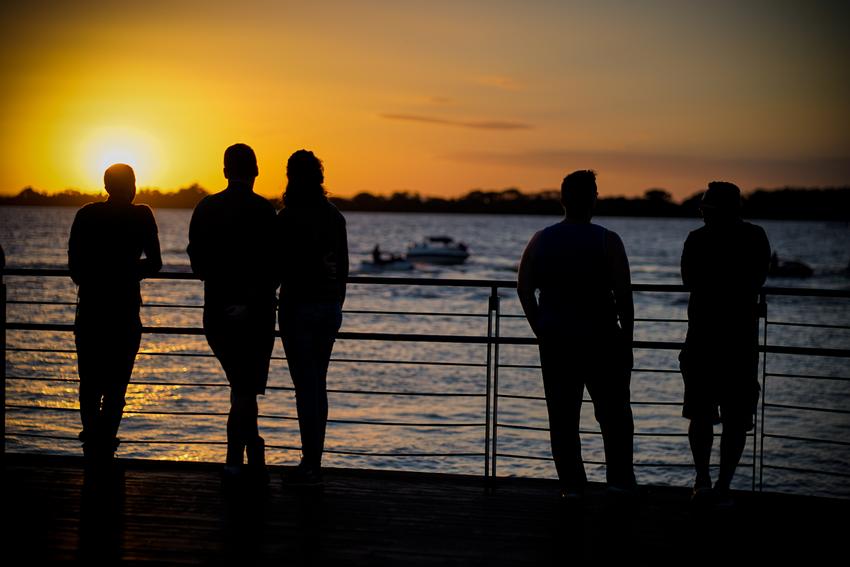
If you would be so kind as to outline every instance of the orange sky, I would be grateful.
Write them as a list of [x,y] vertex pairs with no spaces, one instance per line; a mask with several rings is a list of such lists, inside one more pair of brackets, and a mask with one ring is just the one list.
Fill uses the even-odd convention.
[[557,187],[567,171],[595,167],[603,195],[638,194],[651,187],[665,188],[681,199],[714,179],[734,180],[744,189],[790,185],[850,185],[850,42],[845,27],[850,15],[847,2],[750,1],[746,2],[463,2],[178,2],[127,3],[115,1],[4,3],[2,10],[0,194],[16,193],[26,185],[51,192],[68,188],[99,190],[103,168],[119,160],[135,166],[139,186],[175,189],[196,182],[213,191],[225,186],[220,164],[226,145],[245,141],[256,149],[261,167],[256,190],[271,197],[283,191],[285,158],[297,148],[310,148],[325,161],[328,191],[338,195],[416,191],[426,195],[456,195],[475,188],[536,190]]

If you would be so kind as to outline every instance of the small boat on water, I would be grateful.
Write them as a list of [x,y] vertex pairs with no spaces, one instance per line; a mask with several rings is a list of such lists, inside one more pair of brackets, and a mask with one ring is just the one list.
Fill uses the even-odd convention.
[[408,261],[445,265],[451,265],[462,264],[470,256],[467,246],[463,243],[454,241],[454,239],[448,236],[429,236],[422,242],[411,245],[408,249],[406,257]]
[[366,261],[361,262],[361,270],[369,272],[400,271],[408,271],[414,268],[413,264],[403,256],[390,253],[388,255],[382,252],[379,245],[376,244],[372,251],[372,262]]

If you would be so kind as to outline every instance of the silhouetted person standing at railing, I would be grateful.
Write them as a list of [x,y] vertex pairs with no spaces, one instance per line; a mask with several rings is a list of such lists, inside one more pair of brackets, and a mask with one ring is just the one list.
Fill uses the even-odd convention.
[[75,322],[75,338],[80,381],[79,396],[82,430],[80,437],[88,465],[108,465],[119,443],[117,433],[122,417],[126,392],[140,344],[141,332],[140,309],[141,303],[140,280],[158,273],[162,265],[157,227],[151,208],[132,204],[136,194],[135,173],[129,165],[116,164],[109,167],[104,174],[105,189],[109,196],[105,202],[89,203],[77,212],[70,232],[68,258],[71,277],[78,286],[78,301]]
[[277,263],[281,285],[279,312],[279,326],[291,377],[295,388],[297,409],[302,446],[302,458],[299,466],[284,476],[284,482],[291,484],[316,485],[321,483],[321,465],[328,411],[326,379],[329,362],[336,334],[341,324],[349,266],[345,217],[325,198],[323,164],[311,151],[299,150],[290,157],[287,164],[287,186],[283,197],[284,205],[277,218]]
[[[274,338],[274,310],[276,282],[272,252],[275,216],[274,207],[265,199],[252,191],[259,168],[253,150],[245,144],[235,144],[226,149],[224,156],[224,175],[229,184],[223,191],[206,197],[196,205],[190,224],[188,252],[193,270],[204,282],[204,329],[209,345],[223,367],[231,389],[231,404],[227,425],[227,450],[223,478],[227,482],[242,478],[263,483],[269,481],[265,465],[264,440],[259,434],[257,396],[265,393]],[[247,468],[242,464],[247,455]]]
[[594,405],[595,416],[602,430],[607,466],[609,493],[632,496],[637,488],[633,471],[633,418],[630,405],[630,381],[634,312],[628,259],[618,234],[590,222],[597,195],[595,171],[576,171],[567,176],[562,183],[561,198],[566,214],[564,220],[535,233],[524,251],[518,272],[518,293],[525,314],[533,331],[538,338],[542,373],[549,418],[552,451],[562,488],[562,497],[576,501],[583,496],[587,480],[581,455],[579,424],[583,392],[586,385]]
[[741,197],[739,187],[727,182],[711,182],[703,196],[700,208],[706,225],[691,232],[685,242],[681,262],[682,281],[690,292],[688,311],[688,329],[685,347],[680,355],[680,364],[685,385],[683,416],[690,419],[689,438],[696,470],[694,493],[696,499],[711,496],[710,458],[713,441],[713,424],[723,423],[720,450],[720,472],[714,487],[717,503],[730,505],[729,488],[746,442],[746,433],[753,428],[760,388],[757,380],[758,357],[758,291],[765,281],[771,256],[769,243],[763,229],[741,219]]

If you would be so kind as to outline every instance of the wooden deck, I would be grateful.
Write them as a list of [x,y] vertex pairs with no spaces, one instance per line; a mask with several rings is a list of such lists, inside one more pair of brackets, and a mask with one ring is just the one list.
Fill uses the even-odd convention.
[[646,501],[635,507],[606,500],[602,487],[594,486],[583,508],[568,508],[558,501],[556,485],[550,481],[507,479],[489,493],[478,478],[446,475],[355,470],[328,470],[323,491],[284,488],[275,473],[268,493],[223,492],[217,465],[194,463],[123,461],[124,474],[116,483],[93,487],[85,483],[80,458],[4,454],[4,564],[15,565],[68,561],[94,565],[127,562],[164,564],[281,565],[547,565],[551,564],[694,565],[817,565],[846,558],[850,501],[765,494],[740,493],[736,511],[697,513],[689,507],[687,489],[651,486]]

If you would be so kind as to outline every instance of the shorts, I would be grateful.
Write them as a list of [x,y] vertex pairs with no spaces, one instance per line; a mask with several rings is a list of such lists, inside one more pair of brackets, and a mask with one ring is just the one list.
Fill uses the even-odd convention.
[[680,367],[684,383],[684,401],[682,414],[684,418],[708,421],[714,424],[722,423],[726,426],[738,427],[750,432],[754,427],[754,416],[757,410],[760,391],[757,375],[757,350],[744,349],[731,354],[728,351],[722,355],[706,353],[692,347],[686,346],[679,355]]
[[262,306],[205,306],[203,318],[205,335],[212,350],[222,366],[232,389],[237,392],[256,395],[264,394],[268,379],[269,367],[275,336],[275,316],[273,304]]

